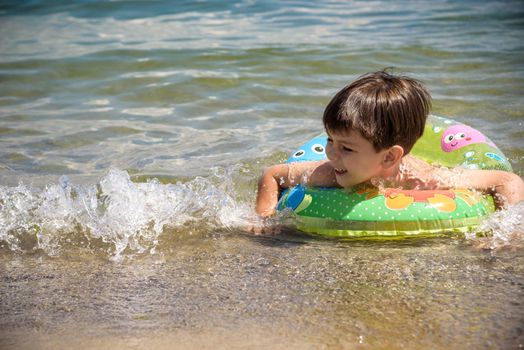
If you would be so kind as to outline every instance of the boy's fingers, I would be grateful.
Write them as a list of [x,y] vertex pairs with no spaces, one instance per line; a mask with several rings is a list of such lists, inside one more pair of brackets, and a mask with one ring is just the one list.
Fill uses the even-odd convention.
[[263,227],[257,225],[256,227],[255,225],[252,232],[256,235],[260,235],[264,233],[263,231]]
[[273,235],[280,234],[282,229],[280,225],[272,225],[254,224],[250,224],[245,226],[244,230],[250,233],[252,233],[256,235],[266,234]]
[[255,235],[260,235],[266,233],[267,233],[267,227],[264,226],[259,224],[250,224],[245,227],[245,231],[246,231]]

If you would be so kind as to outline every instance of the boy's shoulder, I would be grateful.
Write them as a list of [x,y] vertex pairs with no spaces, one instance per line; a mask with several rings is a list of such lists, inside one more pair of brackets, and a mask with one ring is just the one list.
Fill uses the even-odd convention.
[[435,189],[439,187],[439,184],[445,179],[440,179],[438,168],[422,159],[412,155],[406,155],[401,161],[397,175],[395,178],[396,186],[408,189]]
[[319,161],[312,161],[288,163],[288,176],[291,182],[314,186],[321,186],[328,187],[337,186],[336,179],[334,175],[333,165],[327,160],[321,160]]

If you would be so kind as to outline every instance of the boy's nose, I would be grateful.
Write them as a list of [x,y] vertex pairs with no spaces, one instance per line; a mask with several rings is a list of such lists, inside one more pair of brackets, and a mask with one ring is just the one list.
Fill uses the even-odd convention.
[[333,145],[328,145],[326,148],[326,154],[327,158],[331,160],[334,159],[338,159],[339,155],[339,153]]

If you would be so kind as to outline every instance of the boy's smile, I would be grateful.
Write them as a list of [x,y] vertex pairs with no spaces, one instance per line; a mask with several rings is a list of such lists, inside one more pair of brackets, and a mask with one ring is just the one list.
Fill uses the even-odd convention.
[[369,181],[373,178],[381,176],[384,174],[383,162],[386,156],[387,150],[377,152],[370,141],[366,140],[359,132],[352,130],[345,132],[328,132],[328,141],[326,147],[326,154],[333,168],[337,183],[344,188],[352,187]]
[[347,170],[342,169],[334,168],[335,174],[339,176],[341,176],[345,174],[346,172],[347,174]]

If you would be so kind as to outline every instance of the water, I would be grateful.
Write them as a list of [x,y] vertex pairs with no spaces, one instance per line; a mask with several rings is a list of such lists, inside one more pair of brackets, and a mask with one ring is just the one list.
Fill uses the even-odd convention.
[[253,205],[257,178],[265,166],[284,160],[292,149],[320,132],[322,109],[336,91],[362,73],[389,67],[425,81],[434,97],[433,113],[455,118],[483,131],[506,153],[518,175],[524,175],[524,66],[523,61],[524,7],[520,1],[407,2],[365,1],[230,1],[167,2],[161,1],[5,1],[0,4],[0,342],[2,348],[188,348],[420,348],[520,348],[524,346],[523,205],[517,205],[494,215],[483,224],[492,235],[382,242],[325,240],[309,237],[289,229],[277,236],[252,236],[243,229],[255,220]]

